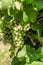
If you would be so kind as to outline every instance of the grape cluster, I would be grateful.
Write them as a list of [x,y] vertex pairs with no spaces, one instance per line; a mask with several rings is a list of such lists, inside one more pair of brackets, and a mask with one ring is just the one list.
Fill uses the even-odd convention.
[[[15,19],[13,20],[13,19],[11,19],[9,20],[9,17],[6,17],[3,19],[3,24],[2,24],[3,28],[2,28],[3,34],[4,34],[3,36],[4,36],[4,40],[5,40],[5,42],[9,42],[11,44],[11,48],[13,48],[13,51],[15,55],[17,52],[15,51],[16,49],[18,50],[21,49],[23,46],[24,45],[24,36],[25,36],[25,32],[30,29],[30,25],[29,24],[27,24],[23,26],[21,24],[17,24]],[[12,45],[12,44],[14,44]],[[13,46],[14,45],[14,46]]]
[[15,21],[10,22],[12,21],[5,21],[7,20],[3,21],[3,28],[4,38],[6,42],[8,42],[12,44],[13,43],[15,47],[22,47],[23,43],[24,45],[23,35],[22,26],[18,25],[15,24],[17,23],[14,23]]
[[17,26],[13,27],[13,32],[14,30],[13,35],[14,45],[17,47],[22,47],[24,43],[24,41],[22,31],[22,27],[19,25],[15,25]]
[[24,26],[22,26],[19,24],[20,25],[15,25],[13,28],[13,41],[15,46],[21,48],[22,48],[22,47],[24,44],[24,40],[25,32],[30,29],[30,25],[28,24]]

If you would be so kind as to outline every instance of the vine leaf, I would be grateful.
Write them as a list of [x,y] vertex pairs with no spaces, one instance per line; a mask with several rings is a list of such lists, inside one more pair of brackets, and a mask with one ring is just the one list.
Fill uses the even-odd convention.
[[37,9],[40,10],[43,8],[43,0],[35,0],[34,3],[35,4]]

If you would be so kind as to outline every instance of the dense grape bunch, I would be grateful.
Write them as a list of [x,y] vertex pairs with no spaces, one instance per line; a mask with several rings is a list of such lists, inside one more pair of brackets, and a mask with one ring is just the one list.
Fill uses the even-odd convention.
[[18,46],[22,46],[24,42],[23,38],[27,29],[28,31],[30,29],[30,25],[28,24],[27,24],[23,26],[19,24],[17,25],[16,21],[17,22],[19,21],[13,20],[13,18],[9,16],[5,16],[7,17],[4,17],[2,21],[2,27],[3,25],[2,30],[4,37],[4,38],[6,42],[10,42],[12,44],[13,42],[16,47]]
[[22,47],[24,43],[23,37],[24,33],[23,34],[24,30],[23,32],[22,27],[21,25],[18,25],[14,22],[16,21],[10,21],[12,20],[8,21],[8,17],[6,18],[4,18],[3,23],[3,28],[2,29],[5,41],[11,43],[12,46],[12,42],[13,43],[15,47]]
[[13,35],[14,45],[17,47],[22,47],[22,46],[24,43],[22,32],[22,27],[20,25],[16,25],[15,27],[14,25],[13,32],[14,30]]

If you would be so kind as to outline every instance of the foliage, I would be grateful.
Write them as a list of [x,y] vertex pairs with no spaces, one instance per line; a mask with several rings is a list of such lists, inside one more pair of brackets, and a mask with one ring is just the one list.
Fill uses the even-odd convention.
[[13,58],[12,61],[11,65],[36,65],[34,64],[39,65],[37,64],[42,65],[43,63],[43,0],[0,0],[0,41],[3,40],[6,42],[4,43],[10,43],[11,44],[11,48],[10,48],[9,52],[11,52],[11,58]]

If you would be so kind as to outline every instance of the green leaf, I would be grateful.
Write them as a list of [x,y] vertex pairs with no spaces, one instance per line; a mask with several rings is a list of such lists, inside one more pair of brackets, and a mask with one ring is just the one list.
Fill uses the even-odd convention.
[[26,57],[26,62],[28,62],[28,63],[39,59],[39,56],[36,51],[35,48],[28,46],[30,45],[25,45],[18,53],[17,57],[19,58],[22,57]]
[[14,57],[12,61],[11,65],[25,65],[26,61],[25,57],[20,58]]
[[30,64],[28,65],[43,65],[43,63],[41,62],[35,61]]
[[17,57],[22,57],[26,55],[26,46],[24,46],[18,53]]
[[17,18],[19,23],[21,23],[23,20],[23,12],[21,11],[20,10],[16,16],[16,18]]
[[41,53],[40,54],[40,59],[43,63],[43,45],[40,49]]
[[31,62],[35,61],[39,59],[39,56],[36,51],[35,48],[31,47],[28,45],[26,47],[26,53],[29,58],[30,62]]
[[34,0],[25,0],[26,3],[29,4],[33,3]]
[[23,19],[24,23],[26,23],[30,20],[29,19],[26,13],[25,12],[24,10],[23,13]]
[[41,28],[39,24],[33,23],[31,26],[31,27],[34,31],[41,30]]
[[19,61],[20,60],[16,57],[14,57],[12,61],[11,65],[18,65]]
[[36,21],[37,16],[38,12],[36,11],[32,5],[24,5],[24,10],[29,19],[29,21],[34,22]]
[[37,9],[39,10],[43,8],[43,0],[35,0],[34,3],[35,4]]
[[0,28],[2,28],[2,21],[0,19]]
[[15,7],[13,10],[12,6],[9,10],[9,15],[15,17],[17,16],[18,12],[18,11]]

